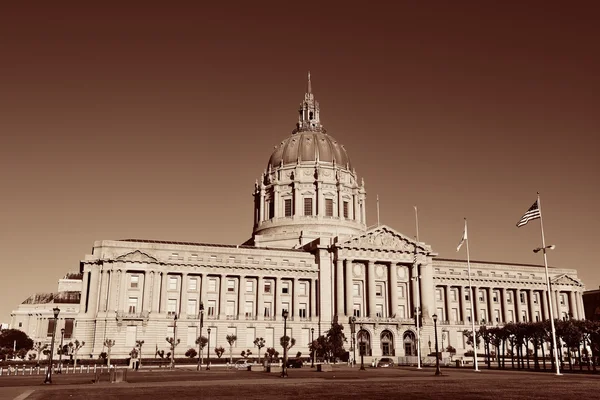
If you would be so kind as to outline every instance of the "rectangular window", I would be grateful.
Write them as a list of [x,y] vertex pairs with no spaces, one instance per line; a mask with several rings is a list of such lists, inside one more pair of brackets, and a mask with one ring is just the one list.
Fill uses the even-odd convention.
[[331,199],[325,199],[325,215],[329,217],[333,217],[333,200]]
[[300,303],[299,306],[299,314],[300,318],[306,318],[307,316],[307,304],[305,303]]
[[349,215],[349,205],[348,201],[344,201],[343,204],[343,214],[344,218],[348,219]]
[[453,308],[451,312],[452,312],[452,321],[454,321],[455,322],[459,320],[458,315],[458,309],[454,308]]
[[216,279],[214,278],[210,278],[208,281],[208,286],[207,291],[210,292],[216,292]]
[[399,308],[399,318],[406,318],[405,306],[404,305],[400,305]]
[[284,202],[284,216],[288,217],[292,216],[292,200],[290,199],[285,199]]
[[271,317],[272,315],[272,303],[270,302],[265,302],[264,305],[264,316],[267,317]]
[[312,198],[304,198],[304,214],[305,216],[309,216],[313,215]]
[[193,348],[195,347],[197,348],[195,341],[197,337],[197,327],[193,326],[188,326],[187,329],[187,346],[189,346]]
[[271,282],[264,282],[264,293],[271,293]]
[[465,300],[469,301],[470,299],[470,292],[469,288],[465,288],[464,291],[465,289]]
[[534,293],[533,296],[533,302],[534,304],[538,304],[538,293]]
[[469,308],[466,309],[466,313],[467,321],[470,322],[471,322],[471,309]]
[[446,320],[444,314],[444,309],[442,308],[437,308],[437,314],[438,318],[442,321],[444,321]]
[[353,307],[353,316],[359,318],[357,317],[361,317],[361,305],[359,304],[354,304]]
[[139,282],[139,275],[131,275],[130,280],[130,288],[134,289],[137,288],[138,288]]
[[289,304],[288,302],[284,302],[282,303],[282,307],[281,311],[283,312],[283,310],[287,310],[289,314]]
[[282,294],[289,294],[289,282],[282,282]]
[[514,314],[513,310],[509,310],[508,313],[509,311],[509,321],[507,322],[515,322],[514,318]]
[[499,310],[494,310],[494,316],[495,322],[500,322],[500,314]]
[[210,316],[215,316],[216,312],[216,301],[214,300],[209,300],[207,304],[207,315]]
[[275,217],[274,213],[275,209],[275,205],[274,200],[270,200],[268,203],[268,219],[271,219]]
[[198,287],[198,279],[196,278],[190,278],[188,285],[188,290],[192,291],[196,291]]
[[128,312],[131,313],[136,313],[136,311],[138,304],[138,298],[136,297],[129,297],[128,302]]
[[249,301],[246,301],[245,304],[245,310],[244,308],[245,316],[248,317],[252,317],[253,315],[253,308],[254,310],[253,302]]
[[253,291],[253,281],[249,280],[247,280],[246,283],[246,292],[248,293],[252,293]]
[[195,299],[188,299],[187,308],[186,312],[188,316],[195,316],[197,312],[197,300]]
[[521,304],[525,304],[525,293],[521,292],[519,293],[520,299]]
[[405,290],[404,285],[399,285],[397,289],[398,289],[398,294],[399,298],[404,298],[405,296]]
[[512,292],[507,292],[506,294],[507,299],[507,303],[510,304],[512,303]]
[[256,328],[252,327],[247,327],[246,330],[246,344],[247,348],[252,349],[255,345],[254,346],[254,341],[256,337]]
[[137,335],[137,326],[133,325],[134,326],[127,326],[126,329],[126,333],[125,344],[126,348],[130,349],[134,347],[136,343]]
[[378,297],[382,297],[382,291],[383,289],[381,284],[377,284],[376,287],[375,295]]
[[522,322],[527,322],[527,315],[526,311],[522,311]]
[[439,289],[436,289],[436,301],[442,301],[442,293],[441,289],[437,288]]
[[484,322],[488,322],[487,315],[486,309],[481,309],[480,312],[481,321]]
[[233,301],[227,301],[226,308],[226,316],[234,316],[235,314],[235,302]]
[[450,294],[451,292],[451,301],[456,302],[457,300],[457,289],[451,289]]
[[177,299],[168,299],[167,306],[167,310],[168,314],[175,314],[177,311]]
[[535,321],[538,322],[540,321],[540,315],[539,311],[536,311],[535,314]]
[[72,318],[68,318],[66,319],[65,320],[65,328],[64,338],[66,339],[70,339],[72,336],[73,332],[74,322],[75,320]]
[[494,303],[498,303],[498,293],[497,291],[493,291],[492,298],[492,299]]
[[484,292],[480,290],[478,293],[480,303],[481,302],[485,302],[485,299]]
[[377,304],[376,307],[376,316],[380,318],[384,317],[383,316],[383,306],[381,304]]
[[169,276],[168,286],[168,290],[177,290],[177,277],[175,277],[171,276],[170,278]]
[[299,295],[302,296],[306,296],[307,294],[307,283],[305,282],[301,282],[299,285]]
[[275,346],[275,335],[274,328],[270,327],[266,327],[268,328],[265,328],[265,346],[266,348]]
[[560,305],[565,305],[565,296],[564,294],[560,294]]
[[353,285],[353,296],[356,297],[360,297],[360,288],[359,284],[355,283]]
[[227,291],[230,292],[235,292],[235,280],[231,279],[230,278],[227,282]]

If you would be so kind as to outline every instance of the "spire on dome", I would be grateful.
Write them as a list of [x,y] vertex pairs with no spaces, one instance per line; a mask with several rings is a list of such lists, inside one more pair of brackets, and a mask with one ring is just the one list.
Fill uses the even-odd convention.
[[325,131],[320,122],[320,116],[319,103],[314,98],[312,91],[311,75],[309,70],[307,76],[307,90],[305,94],[304,101],[301,103],[299,111],[299,118],[296,129],[294,133],[301,131],[314,131],[325,132]]

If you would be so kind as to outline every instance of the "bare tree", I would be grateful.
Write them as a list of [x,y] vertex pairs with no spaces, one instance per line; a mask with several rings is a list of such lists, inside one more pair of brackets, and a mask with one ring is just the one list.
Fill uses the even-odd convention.
[[77,340],[73,341],[75,342],[70,342],[68,345],[70,354],[72,354],[74,361],[74,368],[76,368],[77,362],[77,354],[80,349],[85,345],[85,341],[80,342]]
[[111,356],[111,349],[115,344],[115,340],[110,339],[106,339],[104,342],[104,346],[107,347],[107,364],[110,368],[111,362],[110,364]]
[[232,350],[233,346],[237,339],[237,336],[232,334],[226,336],[226,339],[230,346],[230,363],[232,363]]
[[253,342],[256,347],[258,348],[258,352],[259,364],[261,363],[261,359],[260,354],[262,348],[265,347],[265,342],[264,338],[260,337],[259,338],[255,338],[254,342]]
[[138,349],[139,355],[139,362],[138,366],[141,367],[142,363],[142,347],[144,343],[144,340],[136,340],[136,345],[134,346]]

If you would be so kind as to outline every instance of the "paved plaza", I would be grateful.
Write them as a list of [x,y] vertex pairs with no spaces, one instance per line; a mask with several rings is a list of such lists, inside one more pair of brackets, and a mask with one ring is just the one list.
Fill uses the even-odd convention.
[[211,399],[261,399],[270,398],[287,399],[303,397],[309,399],[487,399],[568,399],[573,398],[600,399],[600,375],[566,374],[559,376],[549,373],[506,371],[487,371],[475,372],[471,370],[443,369],[443,376],[434,376],[434,369],[426,368],[419,370],[412,368],[369,369],[360,372],[358,368],[336,367],[333,372],[320,373],[307,368],[289,370],[289,378],[281,378],[274,373],[227,370],[196,371],[191,369],[180,369],[175,371],[155,370],[133,372],[129,370],[126,383],[103,383],[92,384],[93,374],[73,375],[54,375],[52,385],[42,385],[43,376],[5,376],[0,379],[0,398],[21,400],[80,399],[190,399],[194,398]]

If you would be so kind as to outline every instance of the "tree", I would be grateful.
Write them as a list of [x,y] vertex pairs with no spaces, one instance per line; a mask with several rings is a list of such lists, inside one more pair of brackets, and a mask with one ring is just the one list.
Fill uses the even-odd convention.
[[37,354],[37,358],[38,362],[40,361],[41,357],[41,353],[45,350],[49,348],[48,344],[44,344],[41,342],[35,342],[32,349]]
[[259,363],[261,363],[260,353],[261,349],[261,348],[265,347],[265,342],[264,338],[260,337],[259,338],[255,338],[254,343],[253,341],[254,345],[258,348],[258,353]]
[[26,333],[17,329],[8,329],[0,331],[0,348],[7,348],[12,349],[16,351],[23,349],[27,351],[32,349],[34,345],[33,340],[28,337]]
[[232,363],[232,350],[233,346],[237,339],[237,336],[232,334],[230,334],[226,336],[226,339],[229,344],[230,348],[230,363]]
[[245,359],[247,360],[250,356],[251,354],[252,356],[252,351],[249,349],[245,350],[243,350],[240,355]]
[[200,350],[200,356],[202,357],[204,348],[207,344],[208,340],[205,336],[201,336],[196,339],[195,344],[199,346]]
[[279,353],[274,348],[270,347],[265,350],[265,358],[270,362],[271,362],[279,356]]
[[73,356],[74,362],[74,368],[76,368],[77,362],[77,354],[80,349],[85,345],[85,341],[80,342],[76,339],[75,341],[68,344],[70,352]]
[[136,340],[136,345],[134,346],[138,349],[139,353],[139,362],[138,367],[141,367],[142,363],[142,347],[145,342],[143,341],[145,340]]
[[330,329],[326,332],[326,336],[330,353],[332,357],[337,358],[342,358],[345,354],[344,344],[347,340],[343,331],[344,327],[340,324],[336,322],[333,322]]
[[216,347],[214,350],[218,358],[220,359],[223,354],[225,350],[222,346],[218,346],[220,347]]
[[115,345],[115,341],[111,339],[106,339],[104,342],[104,346],[107,347],[107,364],[110,368],[111,352],[111,348]]
[[171,368],[174,368],[175,364],[174,356],[176,347],[180,344],[181,340],[178,338],[179,339],[175,339],[172,337],[167,337],[166,340],[169,344],[170,346],[170,350],[171,350],[169,354],[171,357]]
[[191,359],[195,358],[198,353],[197,352],[194,348],[190,348],[186,351],[185,356]]

